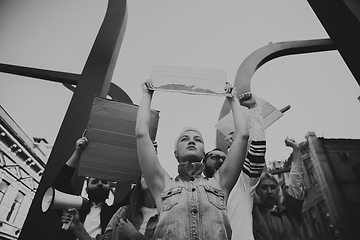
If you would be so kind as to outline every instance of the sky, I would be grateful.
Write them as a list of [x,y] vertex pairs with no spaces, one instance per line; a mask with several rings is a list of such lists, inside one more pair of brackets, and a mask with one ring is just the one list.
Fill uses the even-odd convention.
[[[233,83],[239,66],[248,55],[271,42],[275,42],[330,38],[306,1],[273,0],[230,0],[226,1],[204,0],[184,0],[180,1],[158,0],[129,0],[127,4],[128,16],[125,34],[112,80],[116,84],[125,90],[135,104],[139,104],[142,92],[140,86],[150,76],[153,65],[167,65],[226,70],[228,82]],[[250,91],[279,109],[291,104],[291,109],[281,118],[266,130],[267,142],[266,162],[286,159],[292,151],[283,144],[287,135],[299,142],[304,141],[307,133],[312,130],[318,137],[331,138],[360,138],[360,117],[359,86],[337,50],[325,52],[287,56],[270,61],[257,70],[252,79]],[[82,0],[50,0],[14,1],[0,0],[0,63],[75,73],[81,73],[106,11],[108,1]],[[50,144],[54,143],[72,95],[62,84],[41,80],[0,73],[0,104],[12,117],[29,137],[44,137]],[[171,176],[175,176],[177,163],[173,155],[174,141],[184,126],[195,126],[203,132],[206,151],[215,147],[216,125],[225,97],[211,96],[195,96],[177,93],[155,92],[151,108],[161,111],[157,137],[160,162]]]

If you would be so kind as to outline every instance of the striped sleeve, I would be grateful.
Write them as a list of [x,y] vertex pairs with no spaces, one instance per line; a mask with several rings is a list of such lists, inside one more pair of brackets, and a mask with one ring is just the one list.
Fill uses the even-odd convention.
[[260,177],[261,174],[265,165],[265,163],[266,141],[255,141],[253,140],[250,144],[249,148],[248,153],[245,160],[243,165],[243,169],[244,173],[248,175],[251,178],[256,178]]

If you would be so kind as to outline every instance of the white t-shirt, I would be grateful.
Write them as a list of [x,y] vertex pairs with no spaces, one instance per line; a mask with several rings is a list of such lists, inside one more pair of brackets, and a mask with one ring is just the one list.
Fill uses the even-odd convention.
[[266,139],[261,108],[257,105],[256,107],[250,109],[250,123],[251,127],[249,131],[250,136],[249,140],[248,151],[242,170],[238,179],[228,198],[227,210],[232,230],[232,239],[250,240],[254,240],[252,229],[253,227],[252,215],[253,201],[253,197],[256,187],[259,182],[259,178],[265,165]]
[[85,229],[91,237],[95,238],[97,234],[101,234],[100,215],[102,203],[100,203],[97,205],[94,203],[93,202],[89,213],[86,217],[83,225]]
[[254,240],[252,229],[253,228],[252,219],[253,198],[253,194],[257,185],[259,181],[259,178],[251,178],[243,172],[241,172],[237,182],[231,192],[228,199],[227,210],[231,225],[232,231],[232,239],[250,240]]

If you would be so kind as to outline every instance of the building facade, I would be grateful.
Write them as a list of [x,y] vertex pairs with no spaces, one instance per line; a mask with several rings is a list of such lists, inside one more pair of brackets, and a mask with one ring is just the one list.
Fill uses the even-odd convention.
[[47,155],[50,150],[46,148],[46,140],[39,138],[32,139],[28,137],[9,115],[0,105],[0,240],[17,239],[19,235],[38,186],[47,161]]
[[[309,240],[334,240],[342,239],[351,240],[360,239],[360,139],[328,139],[321,137],[317,137],[314,132],[309,132],[306,136],[306,141],[301,143],[302,160],[304,164],[304,173],[306,199],[304,203],[302,221],[302,228],[304,239]],[[283,164],[273,163],[270,170],[279,180],[282,186],[286,184],[288,177],[292,156],[290,156]]]

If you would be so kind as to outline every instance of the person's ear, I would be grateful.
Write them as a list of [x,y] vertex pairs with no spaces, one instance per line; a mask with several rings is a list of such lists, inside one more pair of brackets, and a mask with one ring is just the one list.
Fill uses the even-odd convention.
[[176,159],[178,159],[178,153],[176,149],[174,152],[174,154]]

